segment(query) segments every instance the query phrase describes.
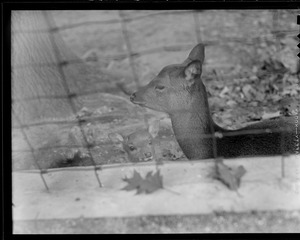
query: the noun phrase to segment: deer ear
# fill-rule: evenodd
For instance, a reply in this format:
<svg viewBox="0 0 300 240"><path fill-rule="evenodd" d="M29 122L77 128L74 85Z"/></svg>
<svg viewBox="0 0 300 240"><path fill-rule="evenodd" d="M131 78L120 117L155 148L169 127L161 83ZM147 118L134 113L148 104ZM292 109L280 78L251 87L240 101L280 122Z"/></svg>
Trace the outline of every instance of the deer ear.
<svg viewBox="0 0 300 240"><path fill-rule="evenodd" d="M184 62L184 64L187 64L193 61L197 60L201 62L203 64L205 57L205 48L203 44L199 44L195 46L191 51L188 57Z"/></svg>
<svg viewBox="0 0 300 240"><path fill-rule="evenodd" d="M186 66L184 70L185 78L188 81L190 81L201 75L202 71L202 65L200 61L196 60L191 62Z"/></svg>

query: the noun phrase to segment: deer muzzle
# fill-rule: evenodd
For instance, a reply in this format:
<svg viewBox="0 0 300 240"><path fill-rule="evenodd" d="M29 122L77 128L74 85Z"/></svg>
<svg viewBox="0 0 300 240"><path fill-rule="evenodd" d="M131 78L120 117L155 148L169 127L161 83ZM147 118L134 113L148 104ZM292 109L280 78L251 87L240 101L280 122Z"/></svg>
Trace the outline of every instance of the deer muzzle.
<svg viewBox="0 0 300 240"><path fill-rule="evenodd" d="M136 94L137 93L133 93L132 95L131 93L130 100L131 102L135 104L137 104L141 106L144 106L145 104L143 100L144 99L139 99Z"/></svg>

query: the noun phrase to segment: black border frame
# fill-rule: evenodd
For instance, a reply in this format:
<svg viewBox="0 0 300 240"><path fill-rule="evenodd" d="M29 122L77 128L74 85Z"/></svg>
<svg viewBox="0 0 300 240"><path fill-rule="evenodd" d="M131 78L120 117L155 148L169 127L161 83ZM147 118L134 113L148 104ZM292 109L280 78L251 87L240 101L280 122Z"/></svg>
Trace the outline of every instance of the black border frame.
<svg viewBox="0 0 300 240"><path fill-rule="evenodd" d="M12 198L12 181L11 177L12 173L11 161L7 159L11 159L11 80L11 58L10 54L11 44L11 23L10 18L12 10L111 10L122 9L127 10L131 9L138 10L156 10L160 9L165 10L170 9L174 10L178 9L203 9L207 10L212 9L274 9L300 9L300 3L296 0L282 1L260 1L252 0L245 1L241 0L221 1L223 0L207 1L176 1L172 0L166 1L112 1L106 0L66 1L56 0L52 1L42 0L28 2L11 0L1 4L2 20L2 49L3 53L1 58L3 67L2 78L2 118L3 122L2 127L3 132L2 135L2 190L2 208L3 212L2 216L3 228L2 235L3 239L12 237L16 238L23 235L12 235L12 210L11 206ZM253 237L258 238L266 238L266 234L253 234L249 235L243 234L228 234L224 235L216 234L174 234L160 235L153 234L149 235L143 235L143 238L152 239L170 238L171 239L197 239L201 237L206 239L209 238L222 239L226 238L235 239L244 239ZM285 239L295 239L300 237L293 234L276 234L276 236L272 235L273 238L279 237ZM109 235L104 234L103 238L118 237L116 234ZM135 237L135 235L129 234L129 237ZM36 235L29 235L30 239ZM122 234L120 237L124 237Z"/></svg>

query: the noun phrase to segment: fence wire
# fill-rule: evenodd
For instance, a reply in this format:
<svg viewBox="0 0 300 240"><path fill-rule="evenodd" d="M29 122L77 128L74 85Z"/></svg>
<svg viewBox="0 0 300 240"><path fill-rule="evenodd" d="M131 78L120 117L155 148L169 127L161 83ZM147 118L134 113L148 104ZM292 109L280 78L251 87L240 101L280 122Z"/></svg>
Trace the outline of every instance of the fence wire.
<svg viewBox="0 0 300 240"><path fill-rule="evenodd" d="M94 172L97 180L100 187L102 187L102 185L98 175L97 170L98 170L102 169L98 166L97 166L92 154L91 155L90 147L91 149L90 143L89 143L82 127L82 122L78 117L78 124L87 149L88 150L88 154L94 166ZM74 116L77 112L75 104L73 101L72 93L71 93L64 73L63 68L64 65L58 65L58 70L61 77L62 75L62 80L64 89L67 94L69 102L69 105L71 106ZM62 62L60 58L60 54L57 46L55 42L54 37L55 32L52 34L50 34L51 38L52 45L57 62ZM50 16L49 18L49 13L45 11L44 14L46 20L51 29L54 29L54 25L53 20Z"/></svg>
<svg viewBox="0 0 300 240"><path fill-rule="evenodd" d="M203 43L206 45L222 45L221 41L203 41L202 36L202 31L199 18L200 11L162 11L131 17L126 17L122 11L118 11L119 19L112 19L104 21L90 21L56 27L52 18L48 12L44 11L44 16L50 29L45 30L41 29L37 30L27 30L17 29L15 38L20 34L26 33L33 34L39 33L46 31L50 31L51 41L55 57L55 62L51 63L31 63L12 66L15 68L25 68L29 66L55 66L62 80L63 87L66 94L58 95L38 95L33 97L17 98L12 99L13 102L31 101L43 99L67 99L75 117L77 110L74 101L76 97L100 93L103 89L95 89L91 91L84 91L76 93L71 92L63 68L67 65L80 62L76 59L72 59L67 61L63 61L55 41L54 36L65 30L78 27L102 24L121 24L122 35L127 49L127 53L108 56L104 56L103 59L116 60L125 59L129 60L130 66L136 86L139 87L140 83L137 71L135 60L138 57L156 53L163 51L181 51L191 49L195 44L181 44L165 46L159 46L155 48L136 51L132 48L130 39L127 27L127 23L133 21L137 21L143 18L152 18L158 15L175 14L186 14L192 16L194 23L194 29L197 43ZM97 171L103 168L96 164L91 149L95 147L88 140L83 128L83 123L96 121L101 117L87 117L83 118L79 117L73 119L61 120L51 120L38 121L25 124L20 120L17 113L12 110L14 116L18 125L12 128L19 129L28 145L29 149L18 149L13 152L30 152L37 168L46 189L49 190L45 178L42 176L50 170L41 168L35 155L35 151L46 149L70 148L83 147L87 149L89 157L93 163L93 168L88 168L89 171L93 169L98 183L101 188L102 185ZM48 125L46 124L63 124L78 125L84 142L84 146L76 144L65 146L58 145L45 148L34 149L24 129L31 127ZM281 153L284 153L284 145L283 128L273 129L247 130L232 132L219 133L215 131L211 122L210 127L212 134L204 134L200 137L213 139L213 153L214 159L222 158L217 153L217 138L228 136L269 133L272 132L281 132ZM282 30L278 28L278 23L280 16L278 10L274 10L272 15L273 23L271 35L276 37L276 49L278 53L280 49L280 36L285 35L297 35L296 31ZM222 38L223 42L237 42L246 45L252 45L259 40L270 37L270 35L263 35L265 36L254 37L246 39L244 38ZM284 158L285 154L282 154L282 177L285 177L284 168ZM71 169L50 169L53 171L66 171ZM88 170L85 168L76 168L76 170ZM36 170L26 172L37 172ZM285 87L285 81L282 86Z"/></svg>

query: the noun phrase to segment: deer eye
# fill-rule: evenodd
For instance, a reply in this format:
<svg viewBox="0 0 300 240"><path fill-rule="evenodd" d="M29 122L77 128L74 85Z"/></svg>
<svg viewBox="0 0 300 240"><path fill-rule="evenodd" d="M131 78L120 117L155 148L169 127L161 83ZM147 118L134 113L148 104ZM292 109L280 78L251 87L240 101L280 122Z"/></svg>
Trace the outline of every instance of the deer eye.
<svg viewBox="0 0 300 240"><path fill-rule="evenodd" d="M130 151L134 151L136 148L133 146L129 146Z"/></svg>
<svg viewBox="0 0 300 240"><path fill-rule="evenodd" d="M152 145L152 141L149 141L149 145Z"/></svg>
<svg viewBox="0 0 300 240"><path fill-rule="evenodd" d="M157 90L161 91L165 89L165 86L160 85L156 85L155 88L155 90Z"/></svg>

